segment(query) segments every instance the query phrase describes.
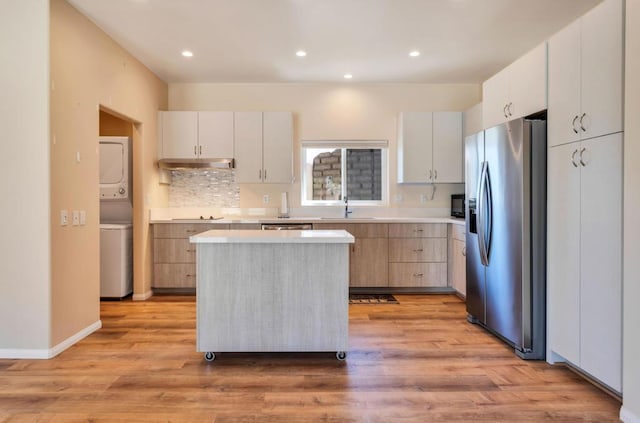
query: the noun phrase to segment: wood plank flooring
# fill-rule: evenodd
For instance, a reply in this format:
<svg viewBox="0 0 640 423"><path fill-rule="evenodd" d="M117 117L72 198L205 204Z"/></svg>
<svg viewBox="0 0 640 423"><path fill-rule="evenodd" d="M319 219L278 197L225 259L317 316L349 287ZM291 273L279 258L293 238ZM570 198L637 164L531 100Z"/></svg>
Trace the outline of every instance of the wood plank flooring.
<svg viewBox="0 0 640 423"><path fill-rule="evenodd" d="M519 360L508 347L478 327L466 322L464 305L457 297L448 295L396 295L401 304L359 304L350 306L350 350L346 362L338 362L332 353L298 354L219 354L214 362L208 364L195 349L195 297L155 297L145 302L104 302L101 306L103 328L52 360L0 360L0 422L267 422L617 422L620 404L564 367Z"/></svg>

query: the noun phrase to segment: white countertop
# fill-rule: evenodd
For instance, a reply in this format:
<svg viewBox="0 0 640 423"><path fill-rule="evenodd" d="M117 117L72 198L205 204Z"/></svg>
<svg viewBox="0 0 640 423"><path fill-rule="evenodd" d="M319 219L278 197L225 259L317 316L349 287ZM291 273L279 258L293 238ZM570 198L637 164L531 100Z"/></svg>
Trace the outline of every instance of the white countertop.
<svg viewBox="0 0 640 423"><path fill-rule="evenodd" d="M275 223L279 224L294 223L392 223L440 223L462 225L466 224L464 219L447 217L361 217L363 218L353 217L346 218L309 217L275 218L271 217L258 218L249 216L245 217L239 217L225 218L219 219L187 219L183 218L177 219L152 219L150 223L206 223L222 224L243 223Z"/></svg>
<svg viewBox="0 0 640 423"><path fill-rule="evenodd" d="M354 243L355 239L352 235L343 230L298 230L276 231L248 230L211 230L190 237L190 243L258 243L262 244L285 243L289 244L292 243Z"/></svg>

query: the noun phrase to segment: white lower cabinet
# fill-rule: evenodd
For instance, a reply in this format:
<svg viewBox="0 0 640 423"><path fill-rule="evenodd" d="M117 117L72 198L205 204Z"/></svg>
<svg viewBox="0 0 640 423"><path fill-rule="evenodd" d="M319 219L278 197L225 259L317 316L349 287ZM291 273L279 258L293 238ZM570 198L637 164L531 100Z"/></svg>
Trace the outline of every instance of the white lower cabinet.
<svg viewBox="0 0 640 423"><path fill-rule="evenodd" d="M552 351L618 392L622 389L622 185L622 133L610 135L549 148L548 161L548 306L549 346Z"/></svg>

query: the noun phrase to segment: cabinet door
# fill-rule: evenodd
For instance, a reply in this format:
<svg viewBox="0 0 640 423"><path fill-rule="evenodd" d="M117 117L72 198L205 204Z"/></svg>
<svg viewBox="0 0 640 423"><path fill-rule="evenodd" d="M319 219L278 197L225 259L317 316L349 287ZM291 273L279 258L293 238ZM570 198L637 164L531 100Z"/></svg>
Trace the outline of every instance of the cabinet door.
<svg viewBox="0 0 640 423"><path fill-rule="evenodd" d="M554 146L579 140L580 136L579 118L580 114L580 97L581 83L580 75L581 23L577 20L556 34L549 40L548 95L548 146Z"/></svg>
<svg viewBox="0 0 640 423"><path fill-rule="evenodd" d="M580 270L581 280L581 353L580 366L586 371L616 390L621 392L622 322L622 259L622 134L615 134L582 142L581 159L584 163L581 179L581 236L580 240L581 260Z"/></svg>
<svg viewBox="0 0 640 423"><path fill-rule="evenodd" d="M193 159L197 157L198 118L197 112L183 111L171 111L169 112L158 112L162 114L161 122L162 130L162 147L161 158L179 158Z"/></svg>
<svg viewBox="0 0 640 423"><path fill-rule="evenodd" d="M205 158L233 158L234 150L234 130L233 123L234 119L233 112L198 112L198 139L199 145L198 152L200 157Z"/></svg>
<svg viewBox="0 0 640 423"><path fill-rule="evenodd" d="M234 115L234 129L235 135L234 150L235 166L235 181L238 183L258 183L262 182L262 112L236 112Z"/></svg>
<svg viewBox="0 0 640 423"><path fill-rule="evenodd" d="M462 112L433 112L433 160L434 176L433 181L439 183L464 183L463 170L463 165Z"/></svg>
<svg viewBox="0 0 640 423"><path fill-rule="evenodd" d="M507 107L508 117L507 121L522 117L547 109L547 43L544 42L514 62L509 68L509 106Z"/></svg>
<svg viewBox="0 0 640 423"><path fill-rule="evenodd" d="M580 191L580 170L576 157L580 147L579 142L548 148L547 221L547 272L549 343L551 350L578 366L580 363Z"/></svg>
<svg viewBox="0 0 640 423"><path fill-rule="evenodd" d="M292 113L288 112L263 112L263 181L267 183L281 183L288 184L292 183L293 177L293 128Z"/></svg>
<svg viewBox="0 0 640 423"><path fill-rule="evenodd" d="M389 285L388 280L388 239L384 238L356 238L355 243L351 245L350 266L350 287L386 287Z"/></svg>
<svg viewBox="0 0 640 423"><path fill-rule="evenodd" d="M447 263L389 263L389 287L447 287Z"/></svg>
<svg viewBox="0 0 640 423"><path fill-rule="evenodd" d="M453 243L452 254L453 254L452 261L452 277L451 286L459 293L464 296L466 296L466 256L465 258L466 251L465 242L455 239L451 242Z"/></svg>
<svg viewBox="0 0 640 423"><path fill-rule="evenodd" d="M153 286L155 288L195 288L196 284L196 267L195 263L179 263L175 264L167 263L157 263L154 265Z"/></svg>
<svg viewBox="0 0 640 423"><path fill-rule="evenodd" d="M433 147L433 113L429 112L405 112L400 115L398 142L398 183L422 183L431 182L429 174L433 175L432 161Z"/></svg>
<svg viewBox="0 0 640 423"><path fill-rule="evenodd" d="M195 263L196 259L195 258L196 246L190 243L188 239L172 238L173 239L166 238L168 239L155 239L154 242L154 252L153 250L154 263Z"/></svg>
<svg viewBox="0 0 640 423"><path fill-rule="evenodd" d="M621 0L607 0L586 14L582 19L582 113L584 113L583 124L586 130L582 135L583 139L622 131L623 119L622 104L623 74L622 70L623 60L623 13Z"/></svg>
<svg viewBox="0 0 640 423"><path fill-rule="evenodd" d="M483 126L486 129L495 126L506 121L505 108L508 103L508 89L509 85L508 68L505 68L483 83L483 104L482 102Z"/></svg>

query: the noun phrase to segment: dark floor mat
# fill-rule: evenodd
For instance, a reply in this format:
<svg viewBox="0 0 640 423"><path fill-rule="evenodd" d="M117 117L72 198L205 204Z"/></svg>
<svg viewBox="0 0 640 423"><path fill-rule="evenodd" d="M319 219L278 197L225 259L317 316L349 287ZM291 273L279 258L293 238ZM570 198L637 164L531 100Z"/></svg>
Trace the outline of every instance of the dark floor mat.
<svg viewBox="0 0 640 423"><path fill-rule="evenodd" d="M388 294L377 294L373 295L369 294L349 294L349 303L352 304L399 304L398 300L392 295Z"/></svg>

